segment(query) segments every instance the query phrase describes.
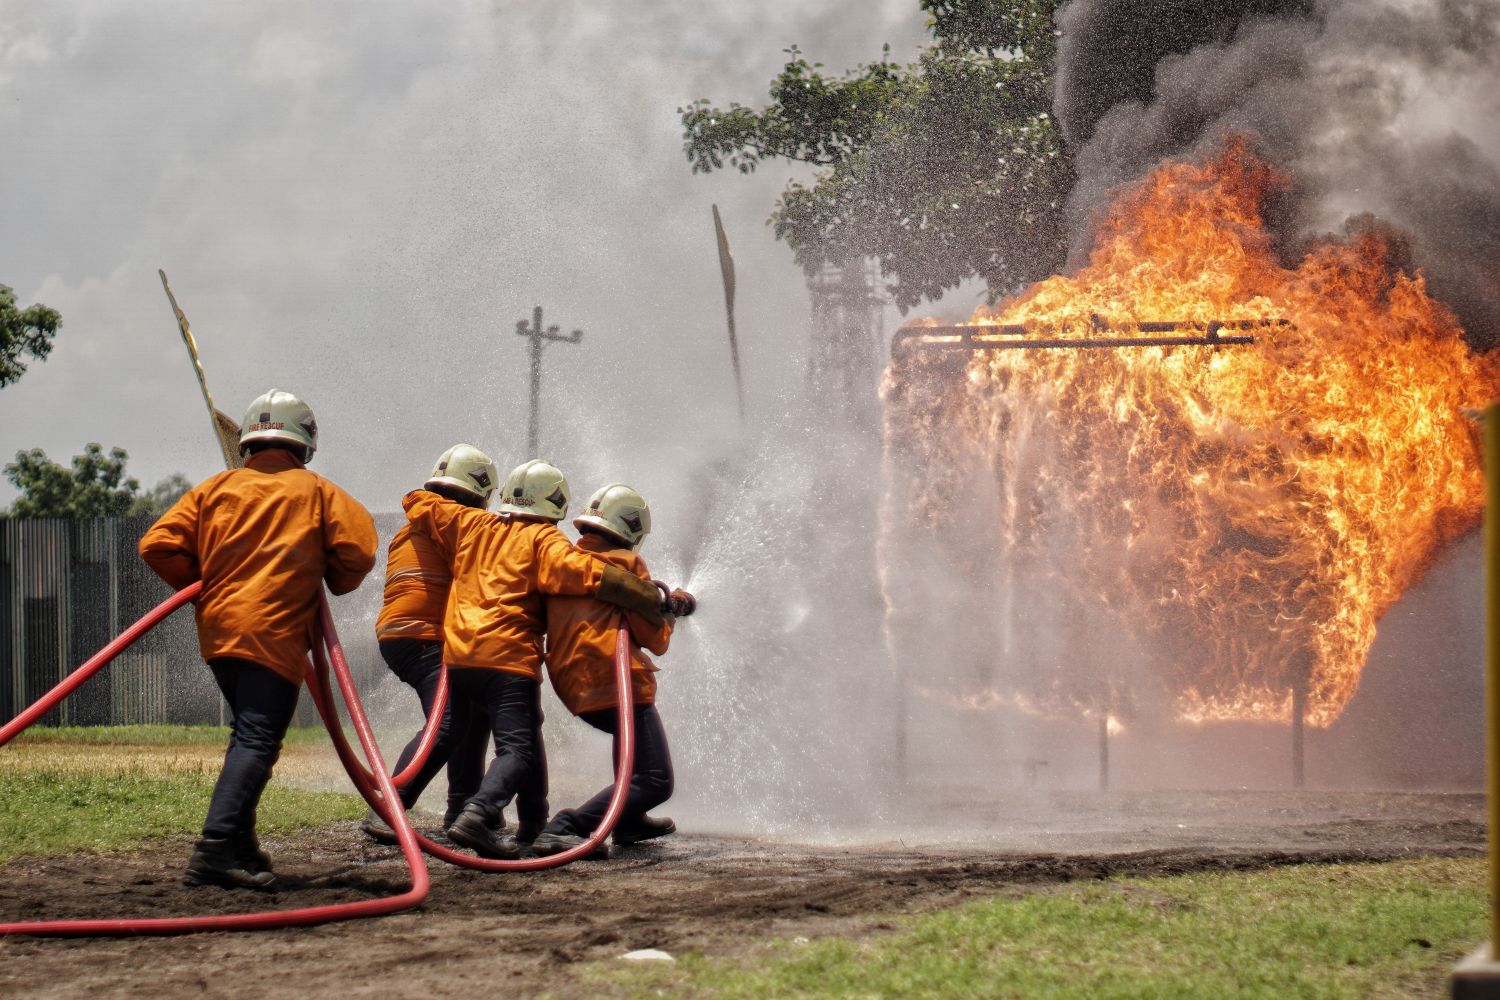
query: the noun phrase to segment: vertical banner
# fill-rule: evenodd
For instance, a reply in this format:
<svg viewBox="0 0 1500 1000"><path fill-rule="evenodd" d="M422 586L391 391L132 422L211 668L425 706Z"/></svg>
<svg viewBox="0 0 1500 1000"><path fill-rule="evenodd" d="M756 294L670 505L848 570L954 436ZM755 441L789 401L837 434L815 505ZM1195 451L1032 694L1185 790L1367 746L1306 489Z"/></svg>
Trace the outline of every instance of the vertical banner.
<svg viewBox="0 0 1500 1000"><path fill-rule="evenodd" d="M711 206L724 290L730 350L736 386L740 417L743 424L745 413L742 378L737 342L734 314L735 284L735 273L733 259L717 205Z"/></svg>

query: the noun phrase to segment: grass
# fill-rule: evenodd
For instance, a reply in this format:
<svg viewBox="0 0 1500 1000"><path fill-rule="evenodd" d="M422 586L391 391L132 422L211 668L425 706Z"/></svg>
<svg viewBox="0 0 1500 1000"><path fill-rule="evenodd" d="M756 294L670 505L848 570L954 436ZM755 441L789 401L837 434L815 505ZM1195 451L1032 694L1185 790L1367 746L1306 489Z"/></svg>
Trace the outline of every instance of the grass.
<svg viewBox="0 0 1500 1000"><path fill-rule="evenodd" d="M103 853L133 849L150 839L195 834L200 827L221 761L228 730L217 727L132 726L30 730L0 751L0 863L18 856L78 852ZM259 832L270 834L362 816L364 805L355 795L298 788L277 777L268 788L258 809ZM298 773L300 756L308 755L328 739L320 730L307 729L290 733L277 774Z"/></svg>
<svg viewBox="0 0 1500 1000"><path fill-rule="evenodd" d="M713 959L689 953L671 965L634 968L594 966L580 973L590 992L628 996L799 997L860 997L1327 998L1439 996L1452 964L1486 936L1485 861L1428 858L1376 864L1304 865L1250 873L1214 873L1165 878L1113 879L898 919L897 933L853 939L777 942L749 958Z"/></svg>
<svg viewBox="0 0 1500 1000"><path fill-rule="evenodd" d="M127 746L212 745L222 749L227 742L228 728L223 726L126 725L122 726L70 726L54 727L32 726L13 740L15 746L42 744ZM289 728L285 742L288 747L327 742L326 730L320 725Z"/></svg>

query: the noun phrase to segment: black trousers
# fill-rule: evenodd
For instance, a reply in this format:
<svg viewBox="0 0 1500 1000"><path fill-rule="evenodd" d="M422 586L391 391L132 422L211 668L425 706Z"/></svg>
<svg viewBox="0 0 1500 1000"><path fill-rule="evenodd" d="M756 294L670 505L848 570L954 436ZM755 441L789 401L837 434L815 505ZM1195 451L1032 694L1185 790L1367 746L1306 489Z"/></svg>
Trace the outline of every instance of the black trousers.
<svg viewBox="0 0 1500 1000"><path fill-rule="evenodd" d="M674 791L674 776L667 739L660 717L653 704L635 705L634 716L636 736L634 761L625 806L617 826L625 829L640 822L647 812L668 800ZM592 834L603 818L613 793L613 784L602 789L579 808L560 810L547 826L546 832L586 836ZM580 718L594 728L614 735L613 757L618 774L620 746L617 730L618 714L616 708L580 714Z"/></svg>
<svg viewBox="0 0 1500 1000"><path fill-rule="evenodd" d="M208 664L232 714L229 742L221 771L214 788L202 833L205 838L229 838L255 832L257 805L272 773L297 704L300 688L270 669L250 661L217 657Z"/></svg>
<svg viewBox="0 0 1500 1000"><path fill-rule="evenodd" d="M534 836L546 824L548 812L547 764L541 730L543 718L538 683L525 676L496 669L449 667L450 690L455 712L473 712L484 718L494 739L496 753L479 786L466 804L477 804L492 822L514 797L517 808L517 837L524 840Z"/></svg>
<svg viewBox="0 0 1500 1000"><path fill-rule="evenodd" d="M489 727L484 716L475 711L472 703L465 703L459 712L454 712L454 700L451 695L433 749L424 765L399 794L405 808L410 809L446 763L448 782L447 808L451 817L479 787L483 773L485 751L489 738ZM429 717L435 702L441 668L442 642L434 640L392 639L379 642L380 652L389 669L403 682L416 691L425 717ZM403 771L415 756L421 739L420 730L398 755L393 774Z"/></svg>

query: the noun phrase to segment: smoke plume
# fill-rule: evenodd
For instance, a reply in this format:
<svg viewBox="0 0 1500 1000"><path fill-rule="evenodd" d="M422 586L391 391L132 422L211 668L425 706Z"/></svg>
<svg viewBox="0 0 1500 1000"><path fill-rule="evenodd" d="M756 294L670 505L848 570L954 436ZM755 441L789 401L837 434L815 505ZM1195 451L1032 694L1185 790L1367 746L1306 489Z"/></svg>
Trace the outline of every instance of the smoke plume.
<svg viewBox="0 0 1500 1000"><path fill-rule="evenodd" d="M1199 153L1232 131L1251 135L1261 152L1298 182L1277 220L1278 237L1289 250L1311 235L1343 229L1352 217L1371 216L1408 233L1415 263L1426 275L1433 293L1454 307L1476 347L1500 344L1500 278L1493 263L1500 254L1500 7L1498 0L1250 0L1192 3L1181 0L1074 0L1057 14L1061 32L1056 108L1062 130L1077 151L1079 180L1069 203L1075 224L1075 262L1087 252L1087 225L1113 188L1144 173L1165 158Z"/></svg>

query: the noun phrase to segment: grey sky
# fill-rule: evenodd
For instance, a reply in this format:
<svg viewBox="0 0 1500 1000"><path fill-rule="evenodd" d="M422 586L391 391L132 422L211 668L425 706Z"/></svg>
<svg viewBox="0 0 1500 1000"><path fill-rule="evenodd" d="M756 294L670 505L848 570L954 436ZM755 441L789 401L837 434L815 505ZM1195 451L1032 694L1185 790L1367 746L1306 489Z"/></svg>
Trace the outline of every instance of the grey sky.
<svg viewBox="0 0 1500 1000"><path fill-rule="evenodd" d="M807 307L802 279L763 221L792 169L774 164L754 177L689 175L674 107L697 96L759 104L792 42L836 69L878 56L883 41L906 59L923 38L922 16L910 0L741 3L688 0L647 4L101 3L0 0L0 278L25 305L42 300L65 317L53 355L0 395L0 457L37 446L63 462L89 441L125 447L144 486L175 470L198 480L216 469L201 404L154 271L163 266L193 324L220 407L237 418L250 398L273 385L302 393L316 408L324 441L314 465L375 509L390 509L446 445L464 437L492 451L502 467L524 458L525 344L512 330L540 302L550 321L587 330L584 346L548 349L545 454L582 465L581 490L628 457L649 486L654 467L732 432L733 403L708 211L719 202L738 261L740 325L753 409L768 416L800 376Z"/></svg>

